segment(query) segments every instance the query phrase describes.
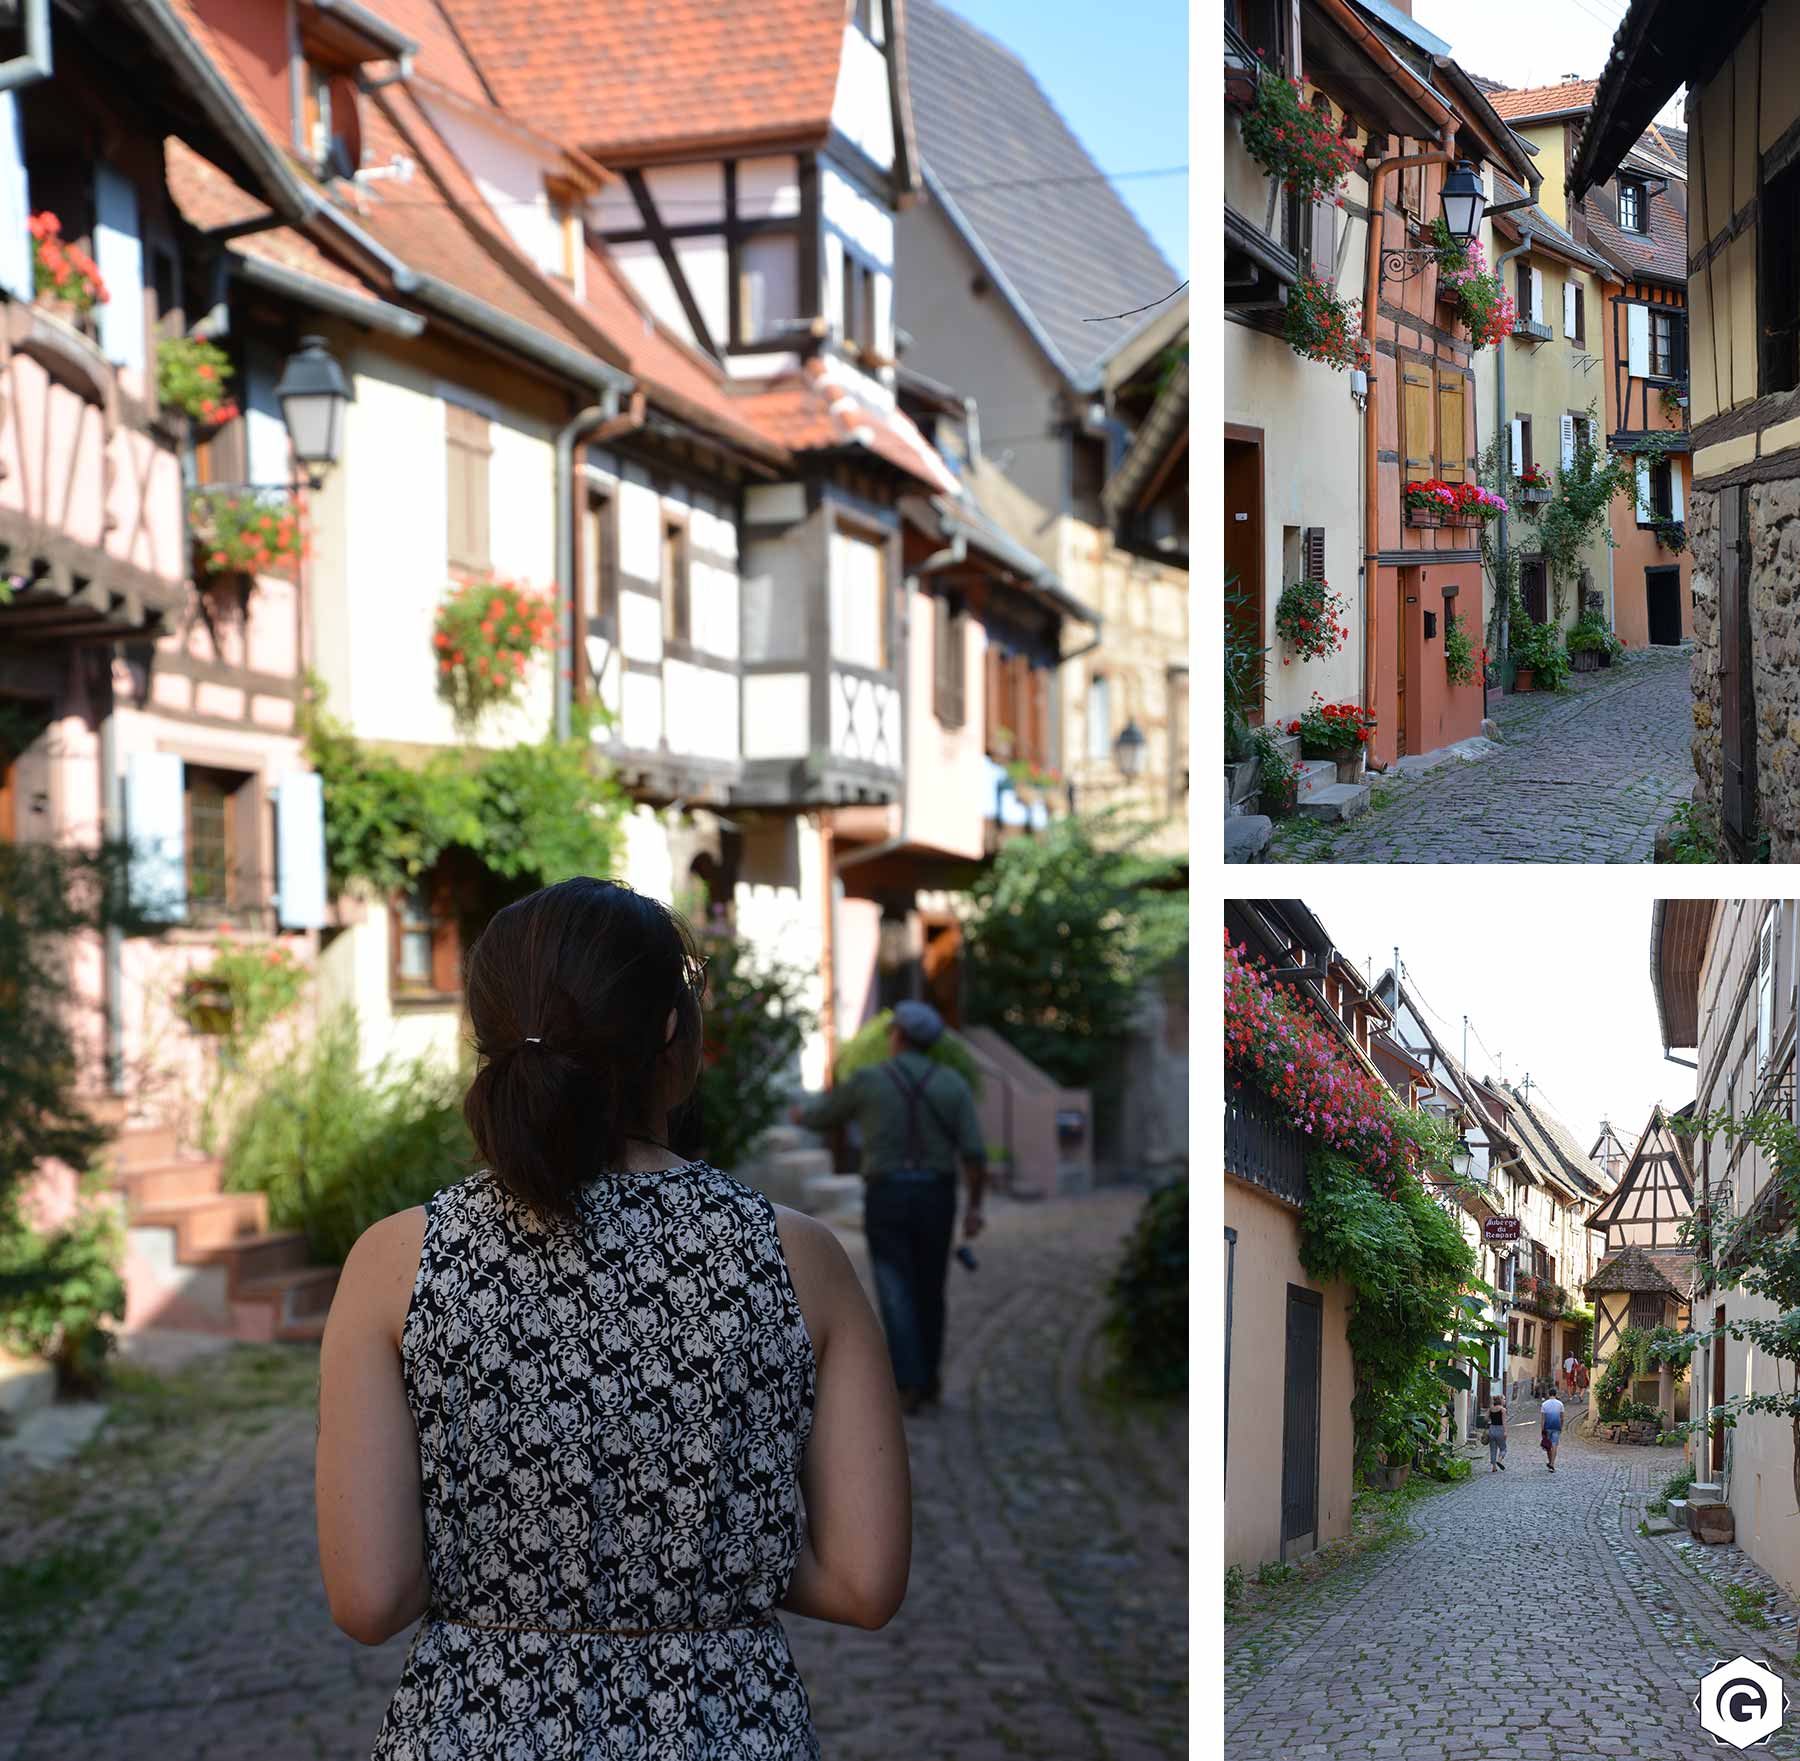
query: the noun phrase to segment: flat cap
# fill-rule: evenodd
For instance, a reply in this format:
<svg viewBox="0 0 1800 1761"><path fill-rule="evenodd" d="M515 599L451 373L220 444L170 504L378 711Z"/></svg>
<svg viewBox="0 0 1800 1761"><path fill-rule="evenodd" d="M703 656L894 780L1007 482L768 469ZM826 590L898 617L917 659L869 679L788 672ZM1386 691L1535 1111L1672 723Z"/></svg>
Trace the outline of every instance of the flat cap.
<svg viewBox="0 0 1800 1761"><path fill-rule="evenodd" d="M931 1005L915 1000L906 1000L896 1004L892 1012L893 1024L910 1043L921 1048L928 1048L938 1040L944 1031L945 1024L940 1014Z"/></svg>

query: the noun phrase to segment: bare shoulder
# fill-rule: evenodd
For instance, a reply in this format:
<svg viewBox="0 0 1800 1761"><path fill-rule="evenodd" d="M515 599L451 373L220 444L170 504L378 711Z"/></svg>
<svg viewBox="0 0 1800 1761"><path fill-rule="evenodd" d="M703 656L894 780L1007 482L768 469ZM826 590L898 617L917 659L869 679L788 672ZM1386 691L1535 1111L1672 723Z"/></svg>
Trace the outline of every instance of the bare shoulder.
<svg viewBox="0 0 1800 1761"><path fill-rule="evenodd" d="M822 1339L847 1296L857 1288L856 1274L841 1241L830 1227L814 1217L782 1205L773 1205L782 1250L804 1317L816 1340Z"/></svg>
<svg viewBox="0 0 1800 1761"><path fill-rule="evenodd" d="M344 1310L347 1318L388 1334L398 1341L418 1272L427 1219L426 1207L415 1206L374 1223L357 1239L345 1261L332 1313Z"/></svg>

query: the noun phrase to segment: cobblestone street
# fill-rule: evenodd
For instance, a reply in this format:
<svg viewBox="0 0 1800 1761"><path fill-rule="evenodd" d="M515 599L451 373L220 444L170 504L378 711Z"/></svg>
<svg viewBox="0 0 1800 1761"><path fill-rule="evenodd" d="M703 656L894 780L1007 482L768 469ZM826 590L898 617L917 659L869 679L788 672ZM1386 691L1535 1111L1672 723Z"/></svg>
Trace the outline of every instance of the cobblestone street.
<svg viewBox="0 0 1800 1761"><path fill-rule="evenodd" d="M1186 1753L1186 1413L1116 1405L1096 1388L1103 1289L1143 1195L1118 1191L1030 1206L995 1198L975 1275L953 1266L944 1408L910 1421L917 1524L909 1599L890 1627L872 1634L785 1617L828 1761L1153 1761ZM13 1483L0 1490L0 1568L18 1582L45 1580L51 1552L117 1530L119 1547L78 1608L57 1611L42 1657L0 1672L0 1761L184 1760L347 1761L367 1754L411 1636L364 1650L331 1627L319 1580L313 1531L311 1366L288 1353L249 1352L242 1362L272 1360L280 1391L258 1410L189 1435L176 1426L143 1450L123 1451L102 1431L87 1459L57 1472L55 1486ZM63 1576L78 1553L54 1553ZM844 1236L861 1261L861 1235Z"/></svg>
<svg viewBox="0 0 1800 1761"><path fill-rule="evenodd" d="M1268 859L1291 862L1649 862L1656 831L1693 789L1690 647L1631 651L1609 670L1574 676L1567 693L1505 696L1496 706L1503 747L1475 761L1448 757L1424 772L1377 779L1370 809L1358 819L1328 829L1315 821L1291 819L1278 826Z"/></svg>
<svg viewBox="0 0 1800 1761"><path fill-rule="evenodd" d="M1546 1471L1531 1418L1512 1427L1509 1472L1491 1476L1483 1450L1472 1480L1412 1508L1417 1538L1351 1563L1258 1618L1227 1626L1225 1729L1229 1761L1351 1761L1382 1756L1398 1761L1591 1761L1603 1757L1674 1761L1719 1755L1691 1703L1703 1673L1742 1653L1795 1681L1793 1604L1776 1591L1768 1601L1766 1629L1737 1624L1718 1588L1725 1558L1740 1580L1754 1571L1736 1549L1708 1549L1704 1573L1686 1561L1676 1540L1638 1535L1644 1502L1680 1464L1679 1450L1597 1444L1567 1436L1554 1475ZM1800 1756L1800 1731L1794 1715L1760 1754Z"/></svg>

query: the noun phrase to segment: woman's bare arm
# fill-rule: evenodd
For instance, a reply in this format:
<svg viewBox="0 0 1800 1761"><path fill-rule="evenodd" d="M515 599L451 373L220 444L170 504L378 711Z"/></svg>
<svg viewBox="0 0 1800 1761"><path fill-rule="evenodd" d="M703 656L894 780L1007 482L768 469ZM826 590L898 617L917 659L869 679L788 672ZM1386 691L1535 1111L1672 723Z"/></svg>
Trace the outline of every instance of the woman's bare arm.
<svg viewBox="0 0 1800 1761"><path fill-rule="evenodd" d="M363 1644L378 1645L421 1618L429 1603L417 1434L401 1376L400 1336L417 1273L425 1225L424 1207L416 1207L375 1224L357 1241L345 1263L328 1320L321 1352L320 1428L316 1461L316 1504L320 1563L334 1623Z"/></svg>
<svg viewBox="0 0 1800 1761"><path fill-rule="evenodd" d="M782 1607L795 1614L872 1629L886 1625L904 1599L910 1565L911 1497L905 1438L889 1358L881 1330L845 1251L829 1228L799 1213L776 1207L781 1242L815 1352L817 1375L814 1423L800 1481L808 1518L808 1535Z"/></svg>

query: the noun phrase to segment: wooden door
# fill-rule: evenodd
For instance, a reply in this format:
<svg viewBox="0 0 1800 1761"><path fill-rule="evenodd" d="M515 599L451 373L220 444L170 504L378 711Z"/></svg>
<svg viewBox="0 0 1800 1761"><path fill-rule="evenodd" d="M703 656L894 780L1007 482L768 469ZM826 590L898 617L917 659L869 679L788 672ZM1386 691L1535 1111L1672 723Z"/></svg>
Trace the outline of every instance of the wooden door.
<svg viewBox="0 0 1800 1761"><path fill-rule="evenodd" d="M1310 1552L1317 1543L1322 1341L1322 1299L1319 1293L1289 1284L1287 1288L1282 1491L1281 1555L1286 1559L1290 1543L1299 1543L1295 1552Z"/></svg>
<svg viewBox="0 0 1800 1761"><path fill-rule="evenodd" d="M1712 1350L1712 1367L1709 1388L1709 1403L1716 1408L1724 1399L1725 1365L1725 1340L1722 1335L1714 1339ZM1723 1420L1714 1420L1710 1427L1710 1468L1715 1479L1722 1473L1724 1464L1725 1428ZM1721 1305L1716 1308L1714 1320L1715 1328L1722 1328L1725 1321L1725 1307Z"/></svg>
<svg viewBox="0 0 1800 1761"><path fill-rule="evenodd" d="M1723 785L1722 818L1726 836L1739 856L1746 854L1755 834L1755 709L1750 628L1745 605L1748 541L1747 490L1741 486L1725 490L1719 497L1720 531L1720 665L1721 669Z"/></svg>
<svg viewBox="0 0 1800 1761"><path fill-rule="evenodd" d="M1235 598L1229 609L1231 629L1255 648L1265 645L1264 528L1261 431L1227 424L1225 445L1225 568L1227 576L1236 575ZM1246 718L1255 726L1263 720L1263 689L1259 675Z"/></svg>
<svg viewBox="0 0 1800 1761"><path fill-rule="evenodd" d="M1678 645L1682 638L1679 596L1680 568L1665 566L1645 569L1645 588L1649 643L1653 645Z"/></svg>
<svg viewBox="0 0 1800 1761"><path fill-rule="evenodd" d="M1395 617L1393 622L1396 681L1396 708L1395 753L1398 758L1409 753L1409 650L1411 643L1411 622L1416 613L1418 570L1400 569L1396 575Z"/></svg>
<svg viewBox="0 0 1800 1761"><path fill-rule="evenodd" d="M950 1028L961 1028L962 960L963 937L960 923L952 917L923 917L922 922L924 942L921 964L925 1000L937 1010Z"/></svg>

